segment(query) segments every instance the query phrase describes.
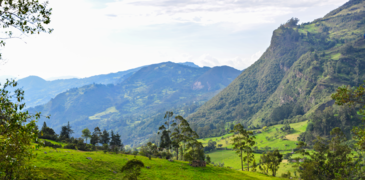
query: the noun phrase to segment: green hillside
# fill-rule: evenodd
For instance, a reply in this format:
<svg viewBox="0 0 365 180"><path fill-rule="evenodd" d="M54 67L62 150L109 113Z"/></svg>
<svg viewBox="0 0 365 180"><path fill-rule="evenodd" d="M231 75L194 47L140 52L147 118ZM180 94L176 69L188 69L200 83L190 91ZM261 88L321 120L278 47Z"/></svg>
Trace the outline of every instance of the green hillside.
<svg viewBox="0 0 365 180"><path fill-rule="evenodd" d="M301 133L305 132L309 122L305 121L303 122L289 124L291 128L294 128L289 132L284 132L279 129L285 125L276 125L268 127L267 126L267 130L260 133L255 133L256 141L256 146L258 150L265 151L265 148L270 148L269 150L279 149L282 154L292 153L290 152L297 147L297 138ZM241 165L239 160L239 156L236 154L235 150L232 150L232 134L227 134L223 136L199 139L199 141L203 143L204 146L207 146L209 140L216 141L218 146L218 144L222 144L222 149L213 151L206 154L210 156L212 162L216 164L222 163L226 166L232 167L234 169L240 169ZM283 173L287 173L289 170L292 174L298 169L291 166L295 164L289 163L286 159L281 162L277 175L279 176ZM259 162L259 158L263 154L257 153L254 154L256 162ZM291 157L293 158L300 155L298 154L293 154ZM256 130L257 132L262 130ZM243 167L246 167L245 163ZM281 138L283 136L286 138ZM228 150L223 150L226 148Z"/></svg>
<svg viewBox="0 0 365 180"><path fill-rule="evenodd" d="M72 150L60 149L40 148L37 152L36 158L32 160L32 164L36 167L35 169L38 178L41 179L122 179L123 175L120 171L123 165L125 165L127 161L133 159L134 155L116 154L105 154L101 151L93 152L85 152ZM136 159L141 160L145 166L149 166L151 169L143 168L141 174L140 179L195 179L200 180L204 179L208 180L213 179L232 179L251 180L282 179L252 172L238 171L224 167L217 167L209 164L207 167L192 167L188 165L188 162L178 161L170 162L165 159L153 158L150 160L146 157L136 156ZM87 159L88 156L91 160Z"/></svg>
<svg viewBox="0 0 365 180"><path fill-rule="evenodd" d="M54 128L56 132L60 131L61 126L65 125L69 121L74 128L74 132L73 136L77 137L81 135L81 130L87 127L93 129L98 126L100 129L112 130L122 135L123 142L126 144L139 143L146 140L154 133L163 120L164 113L168 110L172 110L181 115L186 116L193 112L202 104L215 95L237 77L242 72L233 68L226 66L210 68L206 67L202 68L198 68L170 62L147 66L141 69L122 82L116 85L111 84L107 85L97 84L92 84L78 88L74 88L58 95L46 104L29 109L31 111L37 111L47 115L52 115L50 120L41 119L40 124L45 120L50 127Z"/></svg>
<svg viewBox="0 0 365 180"><path fill-rule="evenodd" d="M274 31L270 45L267 50L258 61L248 68L226 88L206 103L188 118L191 122L195 122L198 127L204 127L210 124L226 124L232 122L236 123L240 122L246 126L260 126L304 121L308 119L310 114L319 108L323 110L327 106L332 105L330 95L335 92L336 88L342 85L357 85L365 79L365 40L362 36L365 32L365 0L351 0L341 7L331 12L324 17L311 22L298 25L296 19L292 19ZM206 137L214 135L214 133L202 133L197 130L200 136Z"/></svg>

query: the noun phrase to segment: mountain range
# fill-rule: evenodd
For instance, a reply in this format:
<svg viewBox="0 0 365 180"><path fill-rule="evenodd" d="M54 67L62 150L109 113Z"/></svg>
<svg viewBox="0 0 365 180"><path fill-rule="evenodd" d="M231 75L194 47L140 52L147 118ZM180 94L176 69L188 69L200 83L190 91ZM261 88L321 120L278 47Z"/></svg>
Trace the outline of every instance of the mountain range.
<svg viewBox="0 0 365 180"><path fill-rule="evenodd" d="M69 122L74 128L75 136L81 136L81 130L87 127L91 130L97 126L102 129L113 130L121 134L125 143L130 143L135 140L142 140L152 135L156 130L163 120L163 114L169 110L173 110L177 113L186 116L192 113L201 105L219 92L233 81L242 72L227 66L215 67L211 68L207 67L202 68L184 64L167 62L143 67L137 71L128 73L122 78L119 78L116 84L99 84L95 83L76 88L72 88L64 92L59 94L47 103L33 108L29 108L29 111L33 111L41 112L45 115L51 115L51 119L46 121L49 126L59 131L61 127ZM38 123L42 124L43 119Z"/></svg>
<svg viewBox="0 0 365 180"><path fill-rule="evenodd" d="M121 82L126 79L139 70L144 66L114 73L98 75L93 76L85 78L73 78L49 80L45 80L37 76L31 76L18 80L18 83L25 92L25 102L28 108L47 103L49 101L57 95L69 89L95 83L98 84L117 84ZM184 63L178 63L185 65L198 68L200 67L190 62L186 62ZM5 81L5 77L0 77L0 80Z"/></svg>
<svg viewBox="0 0 365 180"><path fill-rule="evenodd" d="M189 64L179 64L168 62L146 66L102 84L97 83L73 88L61 93L45 104L29 109L33 111L40 111L46 115L51 114L51 119L46 123L58 130L69 121L75 128L75 136L80 135L81 130L86 127L90 129L98 126L103 129L112 130L121 133L125 144L137 144L152 136L163 122L164 112L171 111L186 117L194 130L202 137L218 136L226 133L226 127L232 124L241 123L246 127L253 129L276 124L283 124L310 120L313 113L333 105L331 94L335 92L336 88L343 85L357 86L365 79L365 0L351 0L342 6L332 11L323 17L308 23L298 24L299 19L293 18L273 31L270 45L258 61L242 72L226 66L210 68L206 67L193 67Z"/></svg>

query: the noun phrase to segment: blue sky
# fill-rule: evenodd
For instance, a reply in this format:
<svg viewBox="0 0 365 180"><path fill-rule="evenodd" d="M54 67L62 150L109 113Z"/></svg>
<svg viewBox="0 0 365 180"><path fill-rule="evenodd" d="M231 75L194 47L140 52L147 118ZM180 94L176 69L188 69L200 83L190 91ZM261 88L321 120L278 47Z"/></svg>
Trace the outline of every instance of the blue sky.
<svg viewBox="0 0 365 180"><path fill-rule="evenodd" d="M8 40L5 48L1 51L7 62L0 64L0 77L11 76L21 78L31 75L36 75L46 79L67 76L86 77L99 74L103 74L125 70L144 65L167 61L180 62L190 61L200 66L215 66L228 65L240 70L248 67L258 59L269 45L272 33L279 25L284 23L292 17L298 17L303 23L322 17L330 11L344 4L348 0L214 0L61 0L50 0L50 5L53 9L50 26L56 30L51 34L46 34L30 36L21 40Z"/></svg>

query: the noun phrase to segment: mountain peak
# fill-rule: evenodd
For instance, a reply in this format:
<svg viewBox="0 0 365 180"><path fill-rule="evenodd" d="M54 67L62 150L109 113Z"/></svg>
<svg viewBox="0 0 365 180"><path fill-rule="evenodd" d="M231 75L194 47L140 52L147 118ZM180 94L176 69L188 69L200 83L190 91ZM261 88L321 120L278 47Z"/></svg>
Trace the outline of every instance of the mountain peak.
<svg viewBox="0 0 365 180"><path fill-rule="evenodd" d="M200 68L200 67L192 62L185 62L181 63L177 63L180 64L187 66L198 68Z"/></svg>

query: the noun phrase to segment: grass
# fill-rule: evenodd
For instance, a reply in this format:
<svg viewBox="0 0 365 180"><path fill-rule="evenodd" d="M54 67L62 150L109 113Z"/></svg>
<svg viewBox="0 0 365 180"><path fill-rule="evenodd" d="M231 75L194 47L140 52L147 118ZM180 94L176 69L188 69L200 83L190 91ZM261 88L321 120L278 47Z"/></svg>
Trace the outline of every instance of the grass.
<svg viewBox="0 0 365 180"><path fill-rule="evenodd" d="M73 150L59 149L57 151L46 147L47 148L41 148L36 152L37 154L36 158L32 160L33 165L36 167L35 170L39 179L122 179L123 175L120 170L127 161L134 158L134 155L116 154L105 154L102 152L85 152ZM206 167L192 167L188 165L188 162L178 161L170 162L164 159L152 158L150 161L148 158L140 156L136 156L136 158L142 161L145 165L150 167L150 169L142 168L140 179L195 179L199 180L208 179L239 179L248 180L281 179L268 176L263 174L251 172L242 172L227 168L217 167L210 165ZM92 160L87 159L89 156Z"/></svg>
<svg viewBox="0 0 365 180"><path fill-rule="evenodd" d="M98 113L94 115L89 117L90 120L97 120L101 119L102 116L112 113L117 113L119 112L115 107L114 105L113 107L111 107L105 110L104 112Z"/></svg>
<svg viewBox="0 0 365 180"><path fill-rule="evenodd" d="M341 53L336 53L338 54L333 54L331 57L331 59L335 60L339 60L340 56L341 58Z"/></svg>
<svg viewBox="0 0 365 180"><path fill-rule="evenodd" d="M234 168L232 169L241 170L240 157L234 152L236 151L228 150L216 150L216 151L209 153L206 154L210 156L212 162L216 164L224 162L224 166L228 166ZM288 160L283 160L283 161L280 165L277 174L277 176L279 176L283 173L285 173L289 171L293 174L296 169L297 168L292 167L293 163L290 163L286 161ZM261 154L254 154L256 163L259 164L259 161ZM291 152L289 151L283 151L280 153L285 154ZM299 156L301 155L295 154L291 157L301 157ZM244 163L243 165L244 169L248 167ZM259 169L257 166L257 171L259 171Z"/></svg>
<svg viewBox="0 0 365 180"><path fill-rule="evenodd" d="M266 131L256 135L256 145L260 150L267 146L272 148L270 150L277 149L281 150L281 153L284 154L291 152L292 149L296 148L297 138L301 133L305 131L307 127L308 121L302 121L304 122L294 123L290 124L290 127L295 129L288 134L280 131L280 128L285 126L281 124L268 127ZM206 154L208 154L211 158L211 161L217 164L222 162L226 166L232 167L234 169L241 169L240 159L236 153L232 150L217 150ZM218 137L200 139L198 140L204 144L202 145L207 145L209 140L217 141L217 144L223 144L222 148L223 147L232 148L231 141L233 134L226 134L226 135ZM286 161L288 160L284 160L280 165L277 175L278 176L289 171L293 174L296 169L291 165L295 165ZM274 136L285 136L286 139L275 138L268 140L265 138ZM262 154L255 154L255 160L258 165L259 159ZM293 154L292 158L301 156L297 154ZM226 142L227 139L228 145Z"/></svg>
<svg viewBox="0 0 365 180"><path fill-rule="evenodd" d="M45 139L41 139L41 141L46 141L50 142L54 144L61 145L63 146L66 145L65 143L53 141L54 140Z"/></svg>
<svg viewBox="0 0 365 180"><path fill-rule="evenodd" d="M284 126L283 124L271 126L264 132L255 135L256 137L256 146L259 148L263 148L267 146L273 148L271 149L287 150L294 149L296 146L297 137L301 134L299 133L305 132L307 125L308 121L302 121L304 122L294 123L290 124L291 128L295 128L288 134L280 131L280 128ZM216 141L218 145L219 144L222 144L222 147L232 148L232 144L231 143L233 134L226 134L226 135L215 137L199 139L199 141L203 143L204 147L207 144L209 140ZM279 137L285 135L286 139L275 138L275 136ZM265 138L268 137L273 137L273 138L269 140ZM279 131L275 130L278 129Z"/></svg>

